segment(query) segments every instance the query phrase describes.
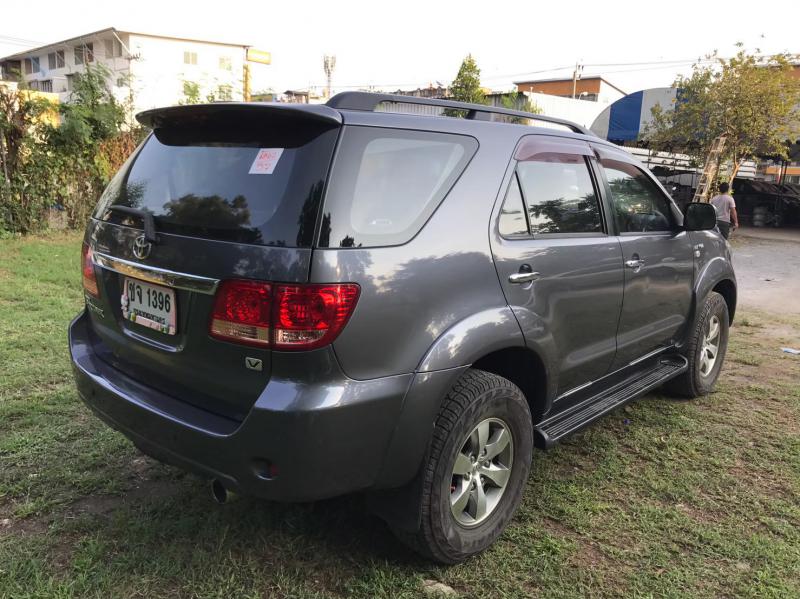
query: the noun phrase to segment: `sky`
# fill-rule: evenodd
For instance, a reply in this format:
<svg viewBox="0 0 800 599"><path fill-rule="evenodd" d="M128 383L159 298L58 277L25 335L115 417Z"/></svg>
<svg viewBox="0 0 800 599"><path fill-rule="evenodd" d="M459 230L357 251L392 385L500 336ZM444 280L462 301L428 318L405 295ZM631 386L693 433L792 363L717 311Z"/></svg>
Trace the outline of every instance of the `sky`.
<svg viewBox="0 0 800 599"><path fill-rule="evenodd" d="M374 87L385 90L410 89L438 82L449 83L455 76L462 59L471 52L481 69L483 86L496 90L511 90L513 80L571 77L576 62L584 64L583 75L601 75L628 93L645 88L670 85L678 74L690 74L692 62L716 49L723 57L735 54L737 41L765 53L800 52L800 1L782 0L759 4L738 1L670 0L666 2L598 1L544 2L507 0L503 2L404 0L391 2L271 1L180 2L141 0L134 3L37 0L35 13L23 2L8 2L0 18L0 56L108 27L180 37L229 41L246 44L272 52L272 64L253 66L253 89L282 91L324 85L323 54L335 54L334 90Z"/></svg>

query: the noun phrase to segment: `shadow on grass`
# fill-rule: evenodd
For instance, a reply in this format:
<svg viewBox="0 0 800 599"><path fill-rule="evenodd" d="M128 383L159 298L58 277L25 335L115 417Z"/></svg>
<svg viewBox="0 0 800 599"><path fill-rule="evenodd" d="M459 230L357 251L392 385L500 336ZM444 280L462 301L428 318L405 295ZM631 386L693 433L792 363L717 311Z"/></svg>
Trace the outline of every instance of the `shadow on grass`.
<svg viewBox="0 0 800 599"><path fill-rule="evenodd" d="M239 566L252 560L262 568L271 566L282 569L306 568L317 577L327 578L335 571L337 579L373 565L390 563L398 570L423 572L435 567L400 544L383 521L368 512L364 495L354 495L311 503L285 504L243 496L220 506L212 500L209 482L159 465L164 474L173 474L169 479L142 480L140 486L122 495L89 498L72 505L61 520L53 522L52 531L79 541L88 537L105 547L112 558L105 566L132 566L139 575L165 575L165 560L173 565L176 576L188 566L219 567L224 561ZM78 541L73 561L80 558L81 545Z"/></svg>

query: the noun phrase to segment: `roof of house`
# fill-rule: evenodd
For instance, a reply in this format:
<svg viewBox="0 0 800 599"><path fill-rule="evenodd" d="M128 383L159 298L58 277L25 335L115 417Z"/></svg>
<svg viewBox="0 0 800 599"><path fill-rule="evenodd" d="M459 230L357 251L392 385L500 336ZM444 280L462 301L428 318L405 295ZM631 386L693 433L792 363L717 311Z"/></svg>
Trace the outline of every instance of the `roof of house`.
<svg viewBox="0 0 800 599"><path fill-rule="evenodd" d="M514 85L519 85L541 83L572 82L574 78L570 77L563 77L559 78L553 78L529 80L513 81ZM586 80L600 80L621 93L625 95L625 92L601 76L597 75L591 75L587 76L581 76L577 81Z"/></svg>
<svg viewBox="0 0 800 599"><path fill-rule="evenodd" d="M106 33L123 33L181 41L198 42L228 46L237 46L245 48L250 47L250 44L228 42L159 34L138 32L125 29L119 29L112 27L103 29L78 36L46 44L10 55L0 58L0 61L20 59L48 48L56 46L67 46L82 40Z"/></svg>

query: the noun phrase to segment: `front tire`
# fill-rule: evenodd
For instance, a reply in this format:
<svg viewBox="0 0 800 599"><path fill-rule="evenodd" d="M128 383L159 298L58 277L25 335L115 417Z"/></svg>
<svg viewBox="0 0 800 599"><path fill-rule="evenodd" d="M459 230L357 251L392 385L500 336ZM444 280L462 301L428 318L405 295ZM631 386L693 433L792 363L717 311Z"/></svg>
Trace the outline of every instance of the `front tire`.
<svg viewBox="0 0 800 599"><path fill-rule="evenodd" d="M720 293L710 292L702 306L684 354L688 361L688 370L678 377L667 383L666 388L670 393L683 397L694 398L711 393L718 378L727 349L729 333L729 314L727 304Z"/></svg>
<svg viewBox="0 0 800 599"><path fill-rule="evenodd" d="M414 533L395 531L399 538L414 550L431 559L446 564L455 564L487 548L501 535L519 505L529 472L533 446L533 428L528 404L519 388L505 378L481 370L469 370L459 379L444 401L435 424L431 445L420 473L421 492L414 510L421 514L421 527Z"/></svg>

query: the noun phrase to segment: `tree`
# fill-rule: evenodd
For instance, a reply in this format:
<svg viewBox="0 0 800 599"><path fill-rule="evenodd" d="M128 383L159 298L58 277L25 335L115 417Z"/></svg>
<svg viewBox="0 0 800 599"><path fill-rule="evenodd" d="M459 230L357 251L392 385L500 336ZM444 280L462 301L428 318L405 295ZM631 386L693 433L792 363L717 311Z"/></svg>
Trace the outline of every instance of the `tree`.
<svg viewBox="0 0 800 599"><path fill-rule="evenodd" d="M48 208L64 209L69 226L83 227L104 186L141 140L144 133L143 129L132 126L125 127L125 105L118 103L108 87L110 72L105 67L88 64L85 72L75 74L71 103L55 105L33 91L24 89L24 82L17 86L0 85L0 232L27 233L45 226Z"/></svg>
<svg viewBox="0 0 800 599"><path fill-rule="evenodd" d="M53 175L48 163L44 140L48 129L47 120L57 114L54 105L26 89L8 84L0 84L0 231L28 232L43 226L45 209L53 195Z"/></svg>
<svg viewBox="0 0 800 599"><path fill-rule="evenodd" d="M87 64L85 72L75 74L73 91L69 103L59 105L62 118L59 126L51 128L47 137L48 162L51 170L59 179L58 196L55 203L64 208L69 225L75 227L83 226L105 185L113 174L108 156L103 152L104 143L118 137L126 120L124 107L114 97L108 83L111 73L104 65ZM135 129L125 133L135 137L138 133Z"/></svg>
<svg viewBox="0 0 800 599"><path fill-rule="evenodd" d="M715 61L711 66L694 66L691 76L677 78L674 84L678 91L676 103L671 111L658 105L652 109L653 121L645 133L645 138L654 149L689 154L699 164L704 163L714 140L722 135L726 135L726 144L717 166L730 160L733 165L730 178L732 182L742 161L762 156L786 157L788 139L795 139L800 129L800 80L791 77L791 55L781 54L766 57L748 53L739 43L737 55L729 59L719 57L716 52L709 56Z"/></svg>
<svg viewBox="0 0 800 599"><path fill-rule="evenodd" d="M524 93L519 91L505 94L501 97L501 101L504 108L511 110L521 111L539 115L543 112L541 108L530 100ZM521 117L508 117L507 122L522 124L527 123L529 119L525 119Z"/></svg>
<svg viewBox="0 0 800 599"><path fill-rule="evenodd" d="M202 101L199 83L193 81L185 80L183 82L183 91L184 99L180 100L179 104L185 105L188 104L200 104Z"/></svg>
<svg viewBox="0 0 800 599"><path fill-rule="evenodd" d="M68 154L87 156L92 155L99 143L116 135L125 121L125 112L123 106L117 102L110 90L107 81L111 74L108 68L103 65L95 65L87 64L86 72L74 74L73 88L69 103L60 104L61 123L50 132L49 141L53 147Z"/></svg>
<svg viewBox="0 0 800 599"><path fill-rule="evenodd" d="M480 70L474 58L469 54L462 62L457 75L451 84L450 89L451 96L454 100L471 103L482 104L486 103L485 95L480 84Z"/></svg>
<svg viewBox="0 0 800 599"><path fill-rule="evenodd" d="M51 103L35 96L28 91L19 87L0 83L0 172L6 182L19 169L21 161L25 158L23 149L34 143L39 134L39 125L44 114L54 108Z"/></svg>

